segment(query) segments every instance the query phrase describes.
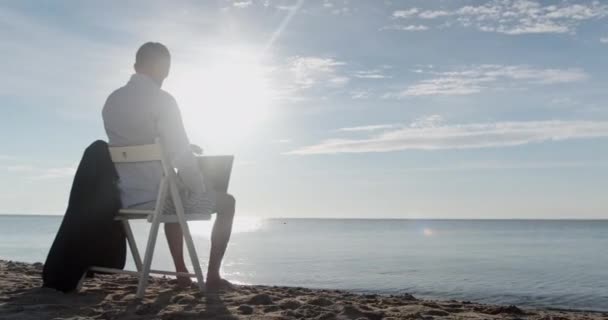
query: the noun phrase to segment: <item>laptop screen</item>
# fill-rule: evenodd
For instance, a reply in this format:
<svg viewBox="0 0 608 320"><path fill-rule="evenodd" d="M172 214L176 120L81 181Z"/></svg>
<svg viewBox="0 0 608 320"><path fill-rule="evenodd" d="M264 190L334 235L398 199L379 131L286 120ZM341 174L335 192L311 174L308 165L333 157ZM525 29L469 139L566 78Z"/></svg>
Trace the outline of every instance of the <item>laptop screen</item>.
<svg viewBox="0 0 608 320"><path fill-rule="evenodd" d="M234 156L230 155L219 155L215 156L198 156L197 159L207 187L210 187L218 193L227 193L234 159Z"/></svg>

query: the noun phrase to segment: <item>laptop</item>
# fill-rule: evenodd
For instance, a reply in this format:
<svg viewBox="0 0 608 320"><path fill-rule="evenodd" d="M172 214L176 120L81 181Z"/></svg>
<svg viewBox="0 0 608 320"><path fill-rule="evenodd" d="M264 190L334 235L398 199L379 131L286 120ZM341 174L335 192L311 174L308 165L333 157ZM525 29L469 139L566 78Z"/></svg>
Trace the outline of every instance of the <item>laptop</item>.
<svg viewBox="0 0 608 320"><path fill-rule="evenodd" d="M219 193L227 193L233 164L234 160L234 156L230 155L216 155L214 156L198 156L197 159L202 173L205 179L206 186L211 188Z"/></svg>

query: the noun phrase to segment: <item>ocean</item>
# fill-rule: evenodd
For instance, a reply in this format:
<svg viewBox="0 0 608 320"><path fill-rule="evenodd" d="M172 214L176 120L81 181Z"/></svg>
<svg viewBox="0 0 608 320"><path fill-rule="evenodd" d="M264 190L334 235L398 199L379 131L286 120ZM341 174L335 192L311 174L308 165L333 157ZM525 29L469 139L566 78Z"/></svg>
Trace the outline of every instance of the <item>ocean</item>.
<svg viewBox="0 0 608 320"><path fill-rule="evenodd" d="M410 293L423 298L467 300L484 303L511 304L527 307L578 309L608 311L608 221L494 220L367 220L345 219L269 219L239 218L235 223L234 231L223 266L224 277L237 283L339 289L388 294ZM0 259L43 263L62 218L58 216L0 216ZM191 226L198 252L205 270L209 247L210 222L194 222ZM153 264L154 268L173 268L164 236L160 234ZM140 221L133 226L142 252L148 225ZM133 268L133 263L129 259L128 267Z"/></svg>

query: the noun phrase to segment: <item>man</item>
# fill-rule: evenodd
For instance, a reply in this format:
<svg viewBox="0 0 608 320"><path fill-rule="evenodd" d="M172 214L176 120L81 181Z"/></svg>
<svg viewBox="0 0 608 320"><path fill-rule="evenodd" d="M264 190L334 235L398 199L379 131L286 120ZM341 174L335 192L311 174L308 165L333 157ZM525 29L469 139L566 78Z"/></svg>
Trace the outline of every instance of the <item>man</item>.
<svg viewBox="0 0 608 320"><path fill-rule="evenodd" d="M206 282L207 290L216 290L230 286L229 282L220 277L220 267L231 233L235 208L235 200L231 195L217 193L207 188L193 152L202 153L200 147L190 144L184 128L180 112L175 99L167 92L161 89L162 83L169 73L170 67L170 54L167 48L160 43L148 42L141 46L137 52L134 68L136 72L125 86L114 91L108 98L103 109L104 126L111 146L122 146L148 144L154 143L156 138L160 138L171 162L178 169L180 192L186 213L217 213L211 236L211 249ZM154 208L162 172L161 164L154 162L147 163L127 163L116 165L120 179L119 186L123 208L149 209ZM178 224L165 224L165 231L171 253L177 272L188 272L183 258L183 236ZM165 213L175 213L174 204L170 201L162 206ZM191 283L190 277L178 277L178 285L187 286Z"/></svg>

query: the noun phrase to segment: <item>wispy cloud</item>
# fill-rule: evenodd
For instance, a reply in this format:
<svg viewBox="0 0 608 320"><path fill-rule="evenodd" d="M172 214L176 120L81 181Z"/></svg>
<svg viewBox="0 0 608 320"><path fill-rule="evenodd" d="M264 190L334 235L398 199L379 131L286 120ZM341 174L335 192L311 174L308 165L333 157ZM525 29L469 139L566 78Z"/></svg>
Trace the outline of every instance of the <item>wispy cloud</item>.
<svg viewBox="0 0 608 320"><path fill-rule="evenodd" d="M373 69L369 70L363 70L355 72L354 76L355 78L366 79L383 79L388 78L388 76L384 74L384 70L380 69Z"/></svg>
<svg viewBox="0 0 608 320"><path fill-rule="evenodd" d="M68 178L73 177L77 169L73 167L60 167L58 168L48 168L44 169L37 175L32 177L31 179L36 180L56 179L61 178Z"/></svg>
<svg viewBox="0 0 608 320"><path fill-rule="evenodd" d="M332 14L337 15L347 15L352 13L356 9L353 5L350 0L323 0L322 7L327 10L329 10ZM311 3L316 5L319 3L311 2Z"/></svg>
<svg viewBox="0 0 608 320"><path fill-rule="evenodd" d="M601 39L600 37L600 42L603 43L608 43L608 37L602 37Z"/></svg>
<svg viewBox="0 0 608 320"><path fill-rule="evenodd" d="M5 170L9 172L17 172L15 173L24 172L30 172L35 171L35 168L33 166L29 165L7 165L9 166L5 166Z"/></svg>
<svg viewBox="0 0 608 320"><path fill-rule="evenodd" d="M467 171L490 170L514 170L537 169L575 168L592 167L606 167L607 163L597 162L575 161L552 161L530 162L517 162L495 161L486 161L484 162L475 162L459 163L451 165L441 166L417 167L404 168L398 171L411 172L432 172L455 171Z"/></svg>
<svg viewBox="0 0 608 320"><path fill-rule="evenodd" d="M304 0L226 0L229 6L241 9L252 8L256 7L261 8L274 9L280 11L292 11L297 9L301 5L297 2L304 2ZM317 12L326 12L335 15L347 15L357 8L347 0L335 1L327 0L321 1L307 1L306 5L302 12L303 13L309 14Z"/></svg>
<svg viewBox="0 0 608 320"><path fill-rule="evenodd" d="M585 3L573 3L566 1L555 4L543 4L539 1L523 0L494 0L478 6L470 5L451 10L422 10L418 8L412 8L394 11L392 15L392 19L421 19L428 20L446 18L449 24L459 24L465 27L473 27L485 32L494 32L514 35L540 33L574 33L582 22L595 19L600 19L608 16L608 5L602 4L599 0Z"/></svg>
<svg viewBox="0 0 608 320"><path fill-rule="evenodd" d="M16 164L14 165L10 165L4 166L5 171L8 172L23 175L23 177L29 180L42 180L64 178L69 178L73 177L76 171L76 167L40 167L32 165L26 164Z"/></svg>
<svg viewBox="0 0 608 320"><path fill-rule="evenodd" d="M380 30L387 30L406 31L424 31L429 30L429 27L425 25L411 25L395 24L391 24L393 25L389 25L381 27Z"/></svg>
<svg viewBox="0 0 608 320"><path fill-rule="evenodd" d="M337 129L336 131L343 132L365 132L383 130L394 128L398 126L399 125L393 124L382 124L380 125L370 125L351 127L346 127Z"/></svg>
<svg viewBox="0 0 608 320"><path fill-rule="evenodd" d="M433 19L437 18L451 15L451 13L447 11L439 10L437 11L424 11L420 12L418 16L423 19Z"/></svg>
<svg viewBox="0 0 608 320"><path fill-rule="evenodd" d="M284 144L292 142L291 141L291 139L287 139L283 138L284 139L277 139L271 142L276 143Z"/></svg>
<svg viewBox="0 0 608 320"><path fill-rule="evenodd" d="M235 1L233 4L234 7L239 8L246 8L252 5L253 3L253 1L249 0L247 1Z"/></svg>
<svg viewBox="0 0 608 320"><path fill-rule="evenodd" d="M420 70L420 73L427 73L433 75L433 78L423 80L406 88L402 91L389 93L384 95L385 98L401 98L411 96L448 95L466 95L478 93L486 89L498 88L505 86L517 84L547 85L552 84L576 82L585 80L589 77L583 70L575 68L567 69L545 69L519 65L514 66L498 65L481 65L477 66L472 66L452 71L442 72Z"/></svg>
<svg viewBox="0 0 608 320"><path fill-rule="evenodd" d="M331 77L328 81L329 84L336 87L342 87L349 83L350 82L350 78L345 76L334 76L336 77Z"/></svg>
<svg viewBox="0 0 608 320"><path fill-rule="evenodd" d="M574 139L608 138L608 121L563 121L552 120L548 121L528 121L462 124L450 125L444 124L425 126L402 126L396 129L392 125L376 125L369 127L376 130L366 130L375 133L364 138L335 138L324 140L317 144L306 146L289 152L286 154L299 155L353 153L387 152L405 150L432 150L488 148L516 146L551 141L562 141Z"/></svg>
<svg viewBox="0 0 608 320"><path fill-rule="evenodd" d="M346 64L345 62L339 61L333 58L328 58L308 56L309 57L296 57L292 58L289 64L289 68L293 74L295 79L295 84L300 88L304 89L312 87L318 84L322 84L334 86L343 86L349 82L349 78L343 75L338 74L338 68Z"/></svg>
<svg viewBox="0 0 608 320"><path fill-rule="evenodd" d="M350 93L351 98L356 100L361 99L367 99L371 97L371 92L368 90L352 90Z"/></svg>
<svg viewBox="0 0 608 320"><path fill-rule="evenodd" d="M403 10L397 10L393 12L392 16L395 18L408 18L416 16L419 12L420 10L417 8L409 8L411 9Z"/></svg>

